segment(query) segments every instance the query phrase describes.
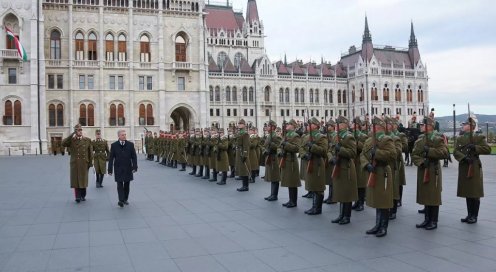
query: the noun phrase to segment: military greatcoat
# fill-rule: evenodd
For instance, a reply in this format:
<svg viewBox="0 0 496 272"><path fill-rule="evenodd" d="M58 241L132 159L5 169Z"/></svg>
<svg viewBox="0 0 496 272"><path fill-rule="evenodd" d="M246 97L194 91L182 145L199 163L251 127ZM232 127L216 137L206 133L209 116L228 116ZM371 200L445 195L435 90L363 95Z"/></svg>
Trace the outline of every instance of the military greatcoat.
<svg viewBox="0 0 496 272"><path fill-rule="evenodd" d="M62 145L65 147L67 147L71 155L70 162L70 170L71 188L88 188L88 171L91 166L92 168L93 154L91 140L86 137L82 137L79 139L72 136L76 135L74 133L69 136L63 140Z"/></svg>

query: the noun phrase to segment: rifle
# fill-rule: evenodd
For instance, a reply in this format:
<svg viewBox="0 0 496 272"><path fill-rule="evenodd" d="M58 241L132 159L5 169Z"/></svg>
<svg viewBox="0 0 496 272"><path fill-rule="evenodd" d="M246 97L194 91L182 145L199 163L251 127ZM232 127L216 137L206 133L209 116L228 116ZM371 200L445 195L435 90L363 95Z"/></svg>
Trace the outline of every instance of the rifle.
<svg viewBox="0 0 496 272"><path fill-rule="evenodd" d="M279 164L279 168L283 168L285 167L285 163L286 155L285 146L283 146L282 151L282 157ZM286 121L283 121L283 125L282 132L284 137L283 142L286 142L287 140Z"/></svg>
<svg viewBox="0 0 496 272"><path fill-rule="evenodd" d="M377 164L377 162L375 159L375 152L371 157L372 165L374 169L374 171L370 172L369 175L367 185L368 183L368 187L370 187L374 188L376 184L376 175L375 168ZM372 121L372 149L376 149L377 144L376 133L376 126L375 122Z"/></svg>
<svg viewBox="0 0 496 272"><path fill-rule="evenodd" d="M424 172L423 179L423 183L428 183L430 180L429 165L430 163L427 157L427 152L424 156L426 162L424 166ZM427 123L427 117L424 117L424 148L427 147L428 147L428 142Z"/></svg>
<svg viewBox="0 0 496 272"><path fill-rule="evenodd" d="M268 144L268 148L264 151L268 154L267 155L265 159L265 164L266 166L270 166L271 164L271 157L272 153L270 147L270 146L272 142L272 133L271 118L271 114L269 111L269 123L267 128L269 129ZM264 133L265 135L265 130Z"/></svg>
<svg viewBox="0 0 496 272"><path fill-rule="evenodd" d="M337 150L336 151L336 159L335 163L331 177L334 178L336 178L339 174L340 170L339 163L340 159ZM335 128L337 140L337 144L340 144L340 140L341 141L339 133L340 133L339 128L339 116L336 120L336 128Z"/></svg>
<svg viewBox="0 0 496 272"><path fill-rule="evenodd" d="M307 166L307 170L306 168L307 173L311 173L313 170L313 164L312 155L310 151L310 149L309 147L307 153L310 155L309 160ZM309 124L309 111L307 107L307 124L309 132L309 140L312 144L313 143L313 139L312 132L311 124Z"/></svg>
<svg viewBox="0 0 496 272"><path fill-rule="evenodd" d="M473 132L472 123L472 119L470 111L470 104L468 104L468 118L470 130L469 139L469 144L472 145L473 143ZM470 164L469 162L469 166L467 174L467 178L472 178L474 174L473 165L473 160ZM471 150L469 148L467 156L470 157L472 157Z"/></svg>

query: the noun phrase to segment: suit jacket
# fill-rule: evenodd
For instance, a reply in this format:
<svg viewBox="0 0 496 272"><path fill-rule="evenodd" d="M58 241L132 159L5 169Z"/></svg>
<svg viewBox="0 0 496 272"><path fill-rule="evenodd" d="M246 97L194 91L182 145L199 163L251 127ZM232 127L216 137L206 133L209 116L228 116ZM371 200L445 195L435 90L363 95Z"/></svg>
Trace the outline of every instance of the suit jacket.
<svg viewBox="0 0 496 272"><path fill-rule="evenodd" d="M138 167L137 162L137 157L133 142L125 141L123 147L118 140L111 145L109 160L108 163L108 174L114 174L115 180L117 182L129 182L133 180L133 171L137 171Z"/></svg>

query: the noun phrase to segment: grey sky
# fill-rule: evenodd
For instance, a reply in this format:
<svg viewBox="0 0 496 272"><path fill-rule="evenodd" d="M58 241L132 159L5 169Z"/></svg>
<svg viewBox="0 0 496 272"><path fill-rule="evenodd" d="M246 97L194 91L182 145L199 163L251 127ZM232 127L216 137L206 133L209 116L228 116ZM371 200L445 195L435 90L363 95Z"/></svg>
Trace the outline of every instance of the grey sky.
<svg viewBox="0 0 496 272"><path fill-rule="evenodd" d="M466 110L466 103L470 101L472 109L477 113L495 114L496 89L494 84L496 80L496 74L489 67L496 59L496 1L492 0L414 0L360 0L356 1L320 0L257 0L260 15L265 27L267 52L272 61L277 61L287 54L288 61L298 59L320 61L321 57L333 63L338 62L341 52L346 52L351 45L361 45L365 14L367 14L374 44L407 47L410 33L410 22L413 20L422 60L428 68L431 107L435 107L437 116L451 115L453 102L457 104L457 112L461 113ZM246 10L247 0L230 0L236 9Z"/></svg>

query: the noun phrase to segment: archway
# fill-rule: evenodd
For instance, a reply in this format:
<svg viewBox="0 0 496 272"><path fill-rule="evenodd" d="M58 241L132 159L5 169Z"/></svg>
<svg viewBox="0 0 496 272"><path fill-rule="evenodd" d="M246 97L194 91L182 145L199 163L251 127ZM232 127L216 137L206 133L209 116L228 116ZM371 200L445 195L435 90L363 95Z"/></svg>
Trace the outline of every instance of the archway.
<svg viewBox="0 0 496 272"><path fill-rule="evenodd" d="M170 116L172 120L172 123L168 125L171 127L171 130L178 131L185 131L190 129L194 123L193 116L190 110L184 106L180 106L173 111L172 112Z"/></svg>

